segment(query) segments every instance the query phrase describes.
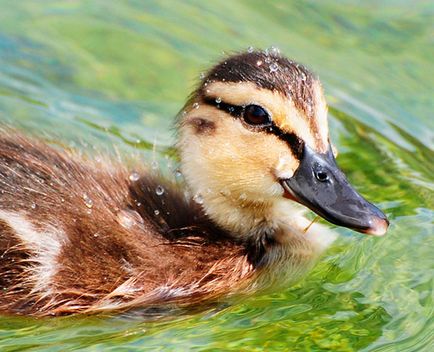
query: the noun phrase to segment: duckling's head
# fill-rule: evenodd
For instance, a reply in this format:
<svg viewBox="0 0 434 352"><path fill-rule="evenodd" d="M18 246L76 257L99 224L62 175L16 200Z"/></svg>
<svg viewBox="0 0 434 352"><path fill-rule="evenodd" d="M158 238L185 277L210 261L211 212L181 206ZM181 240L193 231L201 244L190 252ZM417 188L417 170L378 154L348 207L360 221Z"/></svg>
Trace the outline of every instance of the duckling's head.
<svg viewBox="0 0 434 352"><path fill-rule="evenodd" d="M184 108L180 118L179 146L182 171L195 197L203 206L208 215L223 228L241 236L247 236L261 226L272 226L277 222L275 208L284 201L301 203L331 222L361 232L377 235L385 234L388 224L385 214L362 197L350 186L341 170L337 167L329 139L327 117L327 107L321 85L318 79L303 66L277 54L256 51L243 53L228 57L209 71Z"/></svg>

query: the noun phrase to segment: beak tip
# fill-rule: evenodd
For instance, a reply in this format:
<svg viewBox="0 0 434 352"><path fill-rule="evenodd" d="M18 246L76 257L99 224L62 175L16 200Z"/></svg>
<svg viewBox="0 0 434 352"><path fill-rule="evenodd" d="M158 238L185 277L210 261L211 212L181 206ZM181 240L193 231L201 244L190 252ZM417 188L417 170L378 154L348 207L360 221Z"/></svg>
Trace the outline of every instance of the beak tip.
<svg viewBox="0 0 434 352"><path fill-rule="evenodd" d="M372 220L371 221L371 226L363 232L367 234L377 236L383 236L386 232L388 228L389 224L389 223L388 219L384 217L384 218L377 217Z"/></svg>

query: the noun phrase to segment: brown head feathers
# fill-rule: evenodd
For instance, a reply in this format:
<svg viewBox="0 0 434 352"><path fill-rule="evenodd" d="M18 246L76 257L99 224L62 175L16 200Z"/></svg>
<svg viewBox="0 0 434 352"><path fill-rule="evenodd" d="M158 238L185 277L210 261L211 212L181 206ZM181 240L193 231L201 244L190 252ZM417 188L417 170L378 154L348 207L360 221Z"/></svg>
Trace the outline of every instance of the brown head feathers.
<svg viewBox="0 0 434 352"><path fill-rule="evenodd" d="M315 101L313 83L317 79L305 66L281 56L277 51L263 51L243 52L224 59L208 72L198 90L198 94L205 97L207 96L206 88L210 83L219 82L231 82L236 83L249 82L253 83L259 88L276 91L291 99L296 107L310 116L313 114Z"/></svg>

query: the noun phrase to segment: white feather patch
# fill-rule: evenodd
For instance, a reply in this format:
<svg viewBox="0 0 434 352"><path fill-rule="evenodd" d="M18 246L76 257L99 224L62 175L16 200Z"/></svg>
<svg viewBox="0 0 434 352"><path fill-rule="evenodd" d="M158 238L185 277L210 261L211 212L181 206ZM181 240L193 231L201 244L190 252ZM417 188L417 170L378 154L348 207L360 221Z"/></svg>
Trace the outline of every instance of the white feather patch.
<svg viewBox="0 0 434 352"><path fill-rule="evenodd" d="M7 211L0 211L0 219L7 223L10 228L14 230L15 234L22 242L23 246L33 252L35 256L29 260L36 264L30 269L30 279L34 282L34 286L31 292L44 292L44 294L50 294L50 288L52 280L58 269L57 259L62 247L66 242L66 237L64 232L58 226L48 225L42 230L37 230L33 224L28 220L24 214Z"/></svg>

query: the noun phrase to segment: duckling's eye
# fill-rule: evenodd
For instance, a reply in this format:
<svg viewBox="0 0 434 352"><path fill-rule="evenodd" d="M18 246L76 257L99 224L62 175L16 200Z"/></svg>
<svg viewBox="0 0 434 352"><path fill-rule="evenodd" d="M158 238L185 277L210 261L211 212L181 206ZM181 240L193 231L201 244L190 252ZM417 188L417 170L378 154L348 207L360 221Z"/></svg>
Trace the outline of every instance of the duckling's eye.
<svg viewBox="0 0 434 352"><path fill-rule="evenodd" d="M270 125L271 123L271 119L268 113L261 107L257 105L249 105L245 107L243 115L244 121L251 125L258 126Z"/></svg>

